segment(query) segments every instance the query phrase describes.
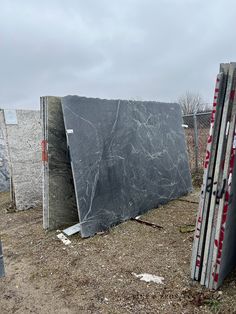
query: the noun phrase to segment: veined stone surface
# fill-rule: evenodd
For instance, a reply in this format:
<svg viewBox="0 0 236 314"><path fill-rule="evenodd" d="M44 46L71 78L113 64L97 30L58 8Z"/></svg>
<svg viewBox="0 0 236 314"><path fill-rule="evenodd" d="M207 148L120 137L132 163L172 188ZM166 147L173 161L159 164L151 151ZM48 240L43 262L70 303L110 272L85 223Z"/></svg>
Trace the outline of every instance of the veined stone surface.
<svg viewBox="0 0 236 314"><path fill-rule="evenodd" d="M41 113L43 132L43 139L46 147L45 156L43 163L43 223L45 229L53 229L73 224L74 223L78 223L78 213L76 205L75 194L71 169L69 156L67 147L65 130L60 97L49 97L41 97Z"/></svg>
<svg viewBox="0 0 236 314"><path fill-rule="evenodd" d="M17 120L17 124L11 125L6 125L9 150L9 158L11 166L11 175L13 188L13 192L16 209L19 210L27 209L38 206L42 203L42 176L41 153L41 138L40 113L39 111L27 110L16 110Z"/></svg>
<svg viewBox="0 0 236 314"><path fill-rule="evenodd" d="M4 120L4 115L2 110L0 110L0 192L10 191L10 177L9 173L8 156L7 146L6 133L6 128Z"/></svg>
<svg viewBox="0 0 236 314"><path fill-rule="evenodd" d="M71 162L80 221L82 237L92 236L97 232L102 231L120 222L136 216L178 197L190 192L192 188L184 135L182 127L182 117L179 105L166 103L95 99L76 96L67 96L61 99L68 143L70 150Z"/></svg>

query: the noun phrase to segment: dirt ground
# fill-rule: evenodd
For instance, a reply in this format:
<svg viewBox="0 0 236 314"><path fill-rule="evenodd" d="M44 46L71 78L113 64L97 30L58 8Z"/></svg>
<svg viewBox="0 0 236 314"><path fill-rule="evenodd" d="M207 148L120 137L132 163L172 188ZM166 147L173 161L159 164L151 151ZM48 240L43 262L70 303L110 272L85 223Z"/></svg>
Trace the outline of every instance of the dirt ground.
<svg viewBox="0 0 236 314"><path fill-rule="evenodd" d="M45 232L42 227L42 208L14 213L8 213L9 195L5 193L0 194L0 232L3 244L6 273L6 278L0 278L0 313L24 313L57 313L61 314L70 313L109 313L113 314L130 313L236 313L236 287L235 282L236 272L227 279L220 291L211 292L190 280L190 260L193 232L181 233L179 227L195 224L195 216L198 199L198 191L180 200L173 201L166 205L153 210L142 216L142 219L161 225L162 229L154 228L131 220L123 223L113 228L108 232L88 239L81 239L79 235L71 236L71 245L65 246L57 237L57 232ZM135 277L134 274L147 273L164 277L164 284L147 283Z"/></svg>

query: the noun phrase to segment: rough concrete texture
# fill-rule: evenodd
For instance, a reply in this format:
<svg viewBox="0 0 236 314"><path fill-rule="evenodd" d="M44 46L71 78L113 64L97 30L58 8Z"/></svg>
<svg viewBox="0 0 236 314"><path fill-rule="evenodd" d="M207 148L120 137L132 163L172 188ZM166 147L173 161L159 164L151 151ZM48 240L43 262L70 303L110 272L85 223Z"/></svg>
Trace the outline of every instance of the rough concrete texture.
<svg viewBox="0 0 236 314"><path fill-rule="evenodd" d="M10 178L8 164L8 154L7 150L6 131L6 127L5 127L3 111L1 109L0 111L0 192L2 192L9 191L10 187Z"/></svg>
<svg viewBox="0 0 236 314"><path fill-rule="evenodd" d="M42 202L42 176L41 153L41 145L40 145L42 134L41 135L40 116L40 111L22 110L16 110L17 118L17 125L6 125L9 150L9 156L11 167L11 171L13 190L14 200L17 211L18 210L28 209L40 205Z"/></svg>

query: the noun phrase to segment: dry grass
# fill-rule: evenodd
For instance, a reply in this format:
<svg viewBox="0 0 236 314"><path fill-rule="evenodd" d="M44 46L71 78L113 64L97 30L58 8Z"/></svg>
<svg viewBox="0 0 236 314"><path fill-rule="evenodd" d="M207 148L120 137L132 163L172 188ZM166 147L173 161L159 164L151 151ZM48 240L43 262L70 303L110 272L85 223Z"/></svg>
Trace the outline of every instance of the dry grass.
<svg viewBox="0 0 236 314"><path fill-rule="evenodd" d="M45 232L42 228L42 210L38 209L17 213L7 213L8 201L8 194L0 194L0 228L3 242L6 271L7 277L0 280L0 289L1 293L0 306L0 314L11 313L48 313L113 313L209 313L233 313L236 309L236 291L233 273L222 288L222 294L211 292L192 282L189 277L189 268L193 233L180 233L180 226L194 224L197 204L183 201L174 201L162 207L153 210L142 217L147 220L162 225L164 229L157 229L132 221L128 221L113 228L107 233L83 240L79 235L72 236L72 245L65 246L56 238L56 232ZM164 277L164 285L143 282L134 277L133 273L148 273ZM198 191L187 198L191 200L198 200Z"/></svg>

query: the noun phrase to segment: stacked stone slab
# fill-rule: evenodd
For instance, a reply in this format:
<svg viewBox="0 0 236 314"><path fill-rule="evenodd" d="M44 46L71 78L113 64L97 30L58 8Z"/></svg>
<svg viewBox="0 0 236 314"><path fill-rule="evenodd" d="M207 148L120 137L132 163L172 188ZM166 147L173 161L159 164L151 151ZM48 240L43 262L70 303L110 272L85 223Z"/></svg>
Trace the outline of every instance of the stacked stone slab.
<svg viewBox="0 0 236 314"><path fill-rule="evenodd" d="M197 280L210 289L217 289L231 270L236 266L236 248L235 244L236 234L236 229L234 226L236 219L236 195L235 191L236 181L236 168L235 163L236 141L235 133L236 117L236 99L235 95L236 83L236 63L221 64L220 68L220 72L217 76L214 96L210 130L208 140L205 160L204 165L204 172L196 224L196 228L194 237L191 267L191 275L192 279Z"/></svg>
<svg viewBox="0 0 236 314"><path fill-rule="evenodd" d="M58 228L62 226L67 226L78 222L78 213L76 205L75 194L69 155L69 151L67 147L66 137L62 110L61 103L61 98L57 97L41 97L41 114L43 133L42 150L43 172L43 227L50 230Z"/></svg>
<svg viewBox="0 0 236 314"><path fill-rule="evenodd" d="M9 169L8 154L6 136L6 127L4 119L4 115L3 110L0 110L0 192L5 192L10 190L10 178Z"/></svg>
<svg viewBox="0 0 236 314"><path fill-rule="evenodd" d="M51 229L80 222L81 237L88 237L128 219L144 213L149 210L187 193L192 190L184 133L182 127L182 118L179 104L117 100L109 100L72 96L60 97L41 97L41 105L43 129L44 191L43 195L44 217L44 227Z"/></svg>
<svg viewBox="0 0 236 314"><path fill-rule="evenodd" d="M5 276L5 270L3 257L3 253L1 239L0 242L0 278Z"/></svg>

